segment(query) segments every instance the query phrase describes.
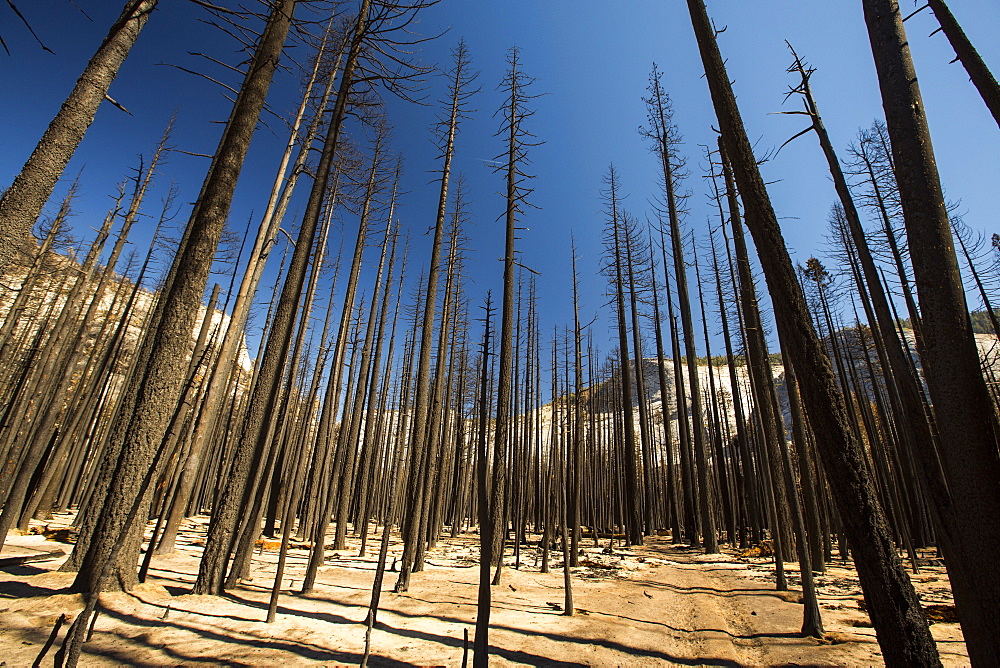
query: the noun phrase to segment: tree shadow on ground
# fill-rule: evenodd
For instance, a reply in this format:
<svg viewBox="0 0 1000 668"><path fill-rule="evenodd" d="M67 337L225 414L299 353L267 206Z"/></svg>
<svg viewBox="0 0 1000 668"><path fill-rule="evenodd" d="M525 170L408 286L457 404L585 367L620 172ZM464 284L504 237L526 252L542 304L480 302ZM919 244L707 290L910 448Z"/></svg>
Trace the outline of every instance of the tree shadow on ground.
<svg viewBox="0 0 1000 668"><path fill-rule="evenodd" d="M171 612L175 612L219 619L228 619L239 622L258 622L262 620L256 618L239 616L227 614L218 614L201 610L188 610L183 607L173 605L179 601L172 599L169 604L164 605L163 603L145 599L133 592L124 592L142 604L164 610L164 617ZM189 590L182 590L179 595L189 594Z"/></svg>
<svg viewBox="0 0 1000 668"><path fill-rule="evenodd" d="M39 567L28 565L11 565L0 568L0 572L19 577L28 577L44 573L49 572L49 569L37 568Z"/></svg>
<svg viewBox="0 0 1000 668"><path fill-rule="evenodd" d="M278 614L304 617L332 624L356 624L361 622L339 615L317 611L309 611L285 607L279 605L276 609ZM228 591L221 597L234 602L249 607L264 610L268 610L269 603L240 596L232 591ZM353 606L365 610L368 606L357 606ZM338 603L342 605L351 605L349 604Z"/></svg>
<svg viewBox="0 0 1000 668"><path fill-rule="evenodd" d="M633 580L632 582L638 586L651 589L668 590L683 595L695 595L699 594L714 595L725 597L752 596L767 596L785 600L788 592L781 592L772 589L742 588L736 588L728 589L703 586L685 587L664 582L657 582L646 580Z"/></svg>
<svg viewBox="0 0 1000 668"><path fill-rule="evenodd" d="M584 637L546 632L501 625L492 623L490 629L524 635L542 637L549 640L574 644L598 646L632 656L650 658L680 665L741 666L742 664L726 659L704 657L696 659L678 657L658 650L638 648L604 639ZM587 664L559 662L518 651L495 647L491 647L491 654L501 656L515 662L525 662L529 665L562 666L582 666ZM448 637L410 629L403 629L391 626L384 621L378 621L377 628L391 634L429 640L442 644L460 647L462 643L461 639ZM430 618L463 626L467 626L473 623L468 620L444 615L430 615L419 613L410 613L398 610L387 610L383 612L401 617L419 619ZM688 634L693 632L683 629L678 629L661 624L680 633ZM544 609L546 614L561 614L549 609ZM642 621L621 617L629 621L637 622ZM422 599L414 599L424 602L431 603ZM544 663L536 663L539 659Z"/></svg>
<svg viewBox="0 0 1000 668"><path fill-rule="evenodd" d="M0 582L0 597L5 598L30 598L35 597L50 596L58 594L70 593L69 585L48 587L36 585L29 583L17 581L7 581L5 582Z"/></svg>
<svg viewBox="0 0 1000 668"><path fill-rule="evenodd" d="M149 619L111 609L102 608L101 615L133 627L162 630L168 628L193 634L205 640L226 644L234 644L260 649L287 653L311 661L341 664L359 664L362 657L360 653L341 651L298 641L259 637L235 631L215 630L184 624L174 620ZM234 659L227 662L215 656L211 657L188 656L182 653L174 646L144 642L141 637L127 639L150 651L161 651L177 661L209 663L216 665L259 665L259 658L253 663L242 663ZM373 665L401 667L412 667L414 664L379 656L372 656ZM135 658L124 659L126 663L134 663ZM104 650L99 650L100 655L105 655Z"/></svg>
<svg viewBox="0 0 1000 668"><path fill-rule="evenodd" d="M600 616L613 617L641 624L663 626L675 632L686 634L715 632L726 635L734 639L746 640L766 638L779 639L801 639L805 637L799 632L762 632L746 634L740 634L722 629L704 627L692 629L679 628L663 622L633 618L623 615L593 611L587 611L590 616Z"/></svg>
<svg viewBox="0 0 1000 668"><path fill-rule="evenodd" d="M732 660L706 657L690 658L677 656L658 650L639 648L604 639L592 638L582 638L570 635L541 632L501 625L491 624L491 630L505 631L519 634L542 637L553 641L592 646L597 646L634 657L649 658L675 665L716 666L738 668L743 665ZM535 666L590 666L585 663L561 662L520 651L491 646L491 655L502 657L507 660ZM385 625L386 632L407 637L428 640L447 645L461 646L462 640L414 630L397 628ZM417 617L423 615L411 615Z"/></svg>
<svg viewBox="0 0 1000 668"><path fill-rule="evenodd" d="M704 665L734 667L742 665L727 659L702 657L695 659L676 656L658 650L636 647L604 639L574 636L493 624L490 629L522 635L541 637L552 641L583 645L597 646L631 656L652 659L678 665ZM463 647L463 639L418 630L401 628L388 623L383 618L375 625L378 630L399 637L426 641L459 649ZM538 666L553 666L561 668L573 668L589 665L584 663L561 661L523 651L492 646L491 654L512 662ZM279 606L278 614L302 617L333 624L354 624L361 625L362 621L319 611L311 611ZM432 615L394 610L383 610L382 613L404 618L421 619L429 618L463 627L471 625L474 621L446 615ZM224 596L227 600L257 609L266 610L268 604L228 591ZM712 629L687 630L656 622L645 622L663 626L681 634L688 634L700 631L716 631ZM337 601L339 605L365 610L368 606ZM317 602L330 599L312 595L303 598ZM617 615L608 615L632 622L642 623L644 621ZM548 608L540 608L539 612L546 614L560 614ZM435 602L408 595L410 599L430 604ZM784 637L783 634L772 634L767 637ZM752 636L732 636L744 639ZM408 665L388 663L383 665ZM205 614L200 611L191 614ZM234 618L227 615L220 616Z"/></svg>

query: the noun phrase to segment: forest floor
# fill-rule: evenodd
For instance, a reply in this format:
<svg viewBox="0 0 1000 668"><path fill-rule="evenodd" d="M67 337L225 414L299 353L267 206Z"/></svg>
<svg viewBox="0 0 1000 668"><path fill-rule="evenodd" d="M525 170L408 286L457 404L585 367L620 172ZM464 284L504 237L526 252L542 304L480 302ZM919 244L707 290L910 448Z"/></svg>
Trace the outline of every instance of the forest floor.
<svg viewBox="0 0 1000 668"><path fill-rule="evenodd" d="M878 665L882 662L853 568L836 561L818 580L826 639L799 638L802 609L795 592L774 591L774 563L763 557L739 557L734 550L707 556L690 547L671 545L667 537L651 537L643 547L607 549L585 539L582 566L572 569L575 616L563 616L562 553L551 554L552 571L540 573L537 546L522 548L520 570L509 553L500 585L494 587L490 634L491 665L569 666L744 665ZM351 538L346 551L329 551L314 594L298 596L308 552L302 545L290 550L276 622L264 623L277 552L269 541L255 557L251 579L224 597L190 595L205 534L205 517L186 521L175 554L153 557L149 580L129 593L103 594L92 640L87 645L80 665L358 665L364 650L365 625L379 542L370 538L366 557L357 557L360 542ZM408 593L394 594L395 573L386 573L377 625L372 635L371 666L461 666L464 630L474 634L478 575L478 535L467 534L442 540L428 555L426 569L412 576ZM65 593L74 575L54 571L64 557L0 567L0 659L10 666L31 665L61 613L73 615L83 607L80 596ZM912 577L925 605L947 617L952 602L944 568L931 561ZM940 622L931 627L945 666L968 664L958 623ZM72 548L37 535L10 536L1 558ZM56 529L66 526L67 517L48 522L49 535L65 539ZM401 546L395 538L390 544L389 564L401 554ZM794 564L786 564L794 586L798 586ZM54 647L42 665L51 665Z"/></svg>

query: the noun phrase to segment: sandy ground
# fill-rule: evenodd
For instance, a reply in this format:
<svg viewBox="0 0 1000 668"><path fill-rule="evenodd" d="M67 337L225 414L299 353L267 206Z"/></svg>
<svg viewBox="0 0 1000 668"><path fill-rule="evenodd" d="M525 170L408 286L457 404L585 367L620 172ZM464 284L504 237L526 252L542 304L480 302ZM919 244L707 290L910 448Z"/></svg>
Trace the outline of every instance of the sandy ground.
<svg viewBox="0 0 1000 668"><path fill-rule="evenodd" d="M639 548L605 550L586 540L582 566L572 570L576 615L564 616L561 554L552 554L553 572L539 573L536 546L522 548L520 570L505 568L500 586L494 587L490 640L492 665L568 666L751 665L879 665L882 660L866 613L858 606L861 595L853 569L838 562L819 577L823 616L828 638L822 641L797 637L802 615L795 593L773 591L774 564L763 558L742 558L731 552L708 556L656 536ZM377 557L378 540L369 540L368 555L360 558L356 539L341 553L329 553L314 594L298 596L307 550L291 549L276 623L264 623L277 552L263 549L254 561L253 578L224 597L187 595L195 574L205 518L186 521L176 554L154 557L149 580L132 592L101 595L102 610L81 663L85 665L358 665L364 650L364 624ZM377 626L372 635L372 666L461 666L464 632L474 633L478 572L475 562L478 536L472 534L442 541L428 555L427 569L413 575L408 593L392 594L395 573L386 574ZM31 665L45 641L58 615L81 610L80 597L65 593L73 575L54 572L62 557L0 569L0 658L9 666ZM945 665L967 665L961 633L957 623L937 623L931 626ZM951 604L950 594L942 566L922 567L915 580L925 604ZM37 535L11 536L1 557L71 548ZM401 553L401 546L393 539L389 563ZM794 564L787 564L795 586ZM53 650L42 665L51 665Z"/></svg>

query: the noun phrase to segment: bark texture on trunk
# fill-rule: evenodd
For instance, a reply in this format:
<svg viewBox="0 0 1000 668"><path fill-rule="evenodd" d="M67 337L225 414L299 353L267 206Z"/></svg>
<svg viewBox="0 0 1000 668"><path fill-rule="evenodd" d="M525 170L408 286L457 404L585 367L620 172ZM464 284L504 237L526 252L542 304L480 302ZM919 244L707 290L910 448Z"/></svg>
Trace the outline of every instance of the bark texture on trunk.
<svg viewBox="0 0 1000 668"><path fill-rule="evenodd" d="M882 97L922 318L924 372L936 416L940 444L939 455L948 486L947 499L936 499L944 528L942 545L970 658L975 664L994 665L1000 663L1000 581L982 575L988 573L1000 544L1000 524L982 519L1000 517L1000 466L994 409L981 369L952 238L952 231L935 161L927 120L899 9L895 0L865 0L863 4Z"/></svg>
<svg viewBox="0 0 1000 668"><path fill-rule="evenodd" d="M0 271L4 270L23 245L32 241L32 229L64 170L94 118L120 68L159 0L129 0L83 72L17 177L0 199Z"/></svg>
<svg viewBox="0 0 1000 668"><path fill-rule="evenodd" d="M145 495L141 485L145 473L153 463L182 390L188 364L186 359L193 342L192 335L202 297L239 174L283 48L295 6L294 0L282 0L274 9L245 79L204 186L201 198L188 225L187 236L173 264L180 268L164 297L163 315L152 337L152 352L139 386L135 408L126 428L123 451L95 531L74 586L79 591L95 593L101 590L108 563L122 549L118 545L128 531L127 519L137 498ZM134 562L119 570L118 585L126 589L136 584ZM134 517L145 518L149 501L147 496ZM123 558L132 550L125 548Z"/></svg>
<svg viewBox="0 0 1000 668"><path fill-rule="evenodd" d="M942 30L956 53L957 58L962 64L995 120L1000 126L1000 85L979 54L950 10L944 0L928 0L928 5L934 13L940 24Z"/></svg>
<svg viewBox="0 0 1000 668"><path fill-rule="evenodd" d="M876 634L887 663L898 665L940 665L940 661L919 601L896 553L886 519L865 469L861 447L848 427L844 399L837 388L833 370L817 336L738 109L725 67L703 0L688 0L688 5L722 135L743 200L747 225L752 232L773 303L782 306L775 309L776 324L798 375L804 403L814 427L817 442L854 552L855 561Z"/></svg>
<svg viewBox="0 0 1000 668"><path fill-rule="evenodd" d="M341 76L340 86L293 254L273 323L269 332L258 375L247 409L247 417L241 429L231 471L209 527L204 555L192 593L221 595L224 586L225 570L239 524L239 514L247 512L255 485L250 476L251 466L261 464L270 446L269 409L274 407L278 396L283 364L292 333L296 311L324 200L333 168L342 126L350 96L354 73L368 17L370 2L366 0L359 10L349 56Z"/></svg>

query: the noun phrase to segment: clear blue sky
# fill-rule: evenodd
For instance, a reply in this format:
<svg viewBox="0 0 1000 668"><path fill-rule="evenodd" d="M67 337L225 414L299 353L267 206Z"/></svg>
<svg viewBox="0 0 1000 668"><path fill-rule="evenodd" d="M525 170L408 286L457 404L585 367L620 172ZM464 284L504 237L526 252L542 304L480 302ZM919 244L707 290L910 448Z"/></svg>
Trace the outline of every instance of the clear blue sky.
<svg viewBox="0 0 1000 668"><path fill-rule="evenodd" d="M592 315L604 301L605 280L597 274L603 216L598 190L610 162L620 170L628 209L642 220L656 194L656 163L635 129L646 121L642 98L653 61L663 70L688 158L690 199L686 226L702 238L711 212L706 199L701 144L714 143L714 118L684 3L679 0L578 1L553 0L445 0L424 14L418 30L429 35L450 27L448 34L422 47L421 60L446 64L449 50L461 36L467 40L483 89L472 105L479 110L460 132L455 166L468 178L473 205L470 226L472 291L499 290L502 248L500 178L484 163L502 151L493 114L503 100L496 88L503 74L507 49L521 47L524 69L538 80L536 110L529 127L545 144L531 150L534 195L520 244L523 263L538 270L543 332L570 322L569 233L576 232L585 308ZM719 39L748 129L762 156L802 128L802 118L778 114L788 84L786 38L816 70L813 88L833 140L840 151L881 112L860 3L718 0L707 3L717 26L727 28ZM81 192L73 225L78 237L89 238L111 201L107 198L142 153L149 153L174 109L179 114L173 144L182 151L212 153L229 106L215 85L160 63L196 68L233 83L232 76L187 54L197 50L229 63L238 61L229 39L197 21L207 13L184 0L162 0L110 93L132 112L132 117L104 104L54 198L80 172ZM38 0L18 3L54 55L42 52L5 6L0 6L0 29L12 55L0 55L0 188L9 184L121 7L121 0L77 1L90 15L90 21L65 0ZM1000 132L958 64L941 34L929 38L934 18L926 11L907 24L947 196L962 201L967 224L993 232ZM835 195L814 137L799 138L762 168L795 260L822 254L827 215ZM406 192L397 214L416 237L412 263L426 263L424 230L432 223L436 196L428 171L438 168L427 129L437 109L390 101L389 115L396 128L394 147L405 156ZM252 210L261 211L283 138L280 123L272 119L256 135L230 220L241 228ZM968 0L952 0L953 9L989 65L1000 69L1000 4ZM167 184L175 179L183 203L195 197L206 166L206 159L173 154L145 211L155 216ZM271 94L270 108L283 115L296 107L294 76L281 74ZM444 94L443 79L429 81L430 101ZM605 342L611 319L603 315L594 332Z"/></svg>

